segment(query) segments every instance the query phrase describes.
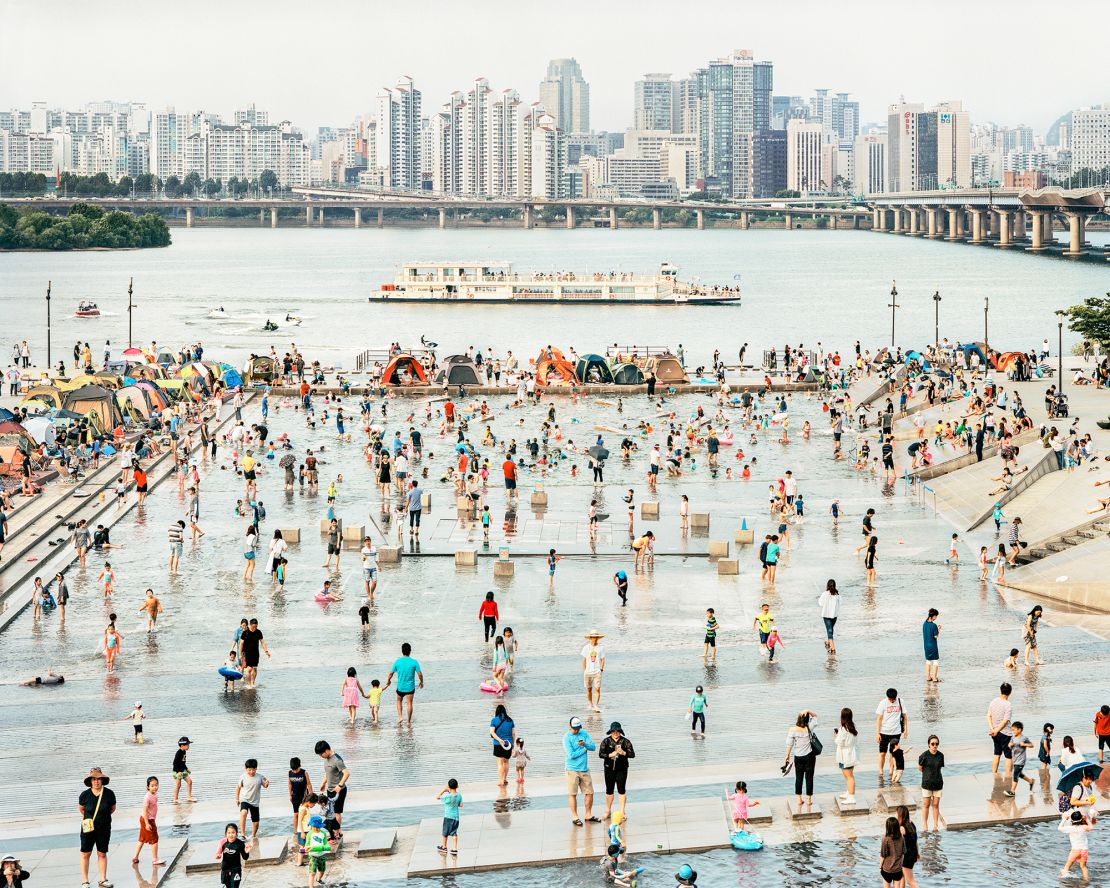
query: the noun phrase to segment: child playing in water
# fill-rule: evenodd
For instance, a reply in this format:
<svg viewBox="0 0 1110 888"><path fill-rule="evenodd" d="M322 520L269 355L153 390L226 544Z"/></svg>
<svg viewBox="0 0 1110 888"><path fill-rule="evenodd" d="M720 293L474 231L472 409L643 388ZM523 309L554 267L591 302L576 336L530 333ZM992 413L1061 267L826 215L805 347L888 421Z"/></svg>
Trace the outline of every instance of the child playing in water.
<svg viewBox="0 0 1110 888"><path fill-rule="evenodd" d="M517 737L515 746L513 752L513 759L517 777L516 781L519 785L524 783L524 775L527 765L530 760L530 756L524 747L524 739L521 737Z"/></svg>
<svg viewBox="0 0 1110 888"><path fill-rule="evenodd" d="M106 603L111 599L113 592L115 578L115 574L109 562L105 562L104 567L99 576L97 582L103 584L103 597Z"/></svg>
<svg viewBox="0 0 1110 888"><path fill-rule="evenodd" d="M378 724L378 716L382 691L380 680L374 678L371 682L371 687L369 692L366 696L369 702L372 724Z"/></svg>
<svg viewBox="0 0 1110 888"><path fill-rule="evenodd" d="M912 746L901 746L901 737L896 737L891 743L889 747L890 759L890 782L895 785L900 784L901 778L904 770L905 752L912 748Z"/></svg>
<svg viewBox="0 0 1110 888"><path fill-rule="evenodd" d="M1081 810L1075 809L1059 824L1058 829L1069 837L1071 848L1065 864L1059 875L1061 879L1068 878L1073 865L1078 862L1084 883L1090 880L1087 865L1089 852L1087 833L1093 829Z"/></svg>
<svg viewBox="0 0 1110 888"><path fill-rule="evenodd" d="M737 781L735 785L735 792L726 792L726 798L732 802L732 819L734 832L742 831L746 829L749 807L759 805L758 801L753 802L748 799L746 781Z"/></svg>
<svg viewBox="0 0 1110 888"><path fill-rule="evenodd" d="M978 561L980 569L980 580L986 581L988 569L988 550L986 546L982 546L980 549Z"/></svg>
<svg viewBox="0 0 1110 888"><path fill-rule="evenodd" d="M341 688L343 706L348 710L349 724L354 725L360 699L367 696L358 678L354 667L348 667L347 675Z"/></svg>
<svg viewBox="0 0 1110 888"><path fill-rule="evenodd" d="M1019 655L1019 650L1016 648L1012 648L1008 657L1004 662L1004 667L1008 669L1015 669Z"/></svg>
<svg viewBox="0 0 1110 888"><path fill-rule="evenodd" d="M785 647L777 630L772 628L768 636L766 644L768 652L768 662L773 662L775 654L775 647Z"/></svg>

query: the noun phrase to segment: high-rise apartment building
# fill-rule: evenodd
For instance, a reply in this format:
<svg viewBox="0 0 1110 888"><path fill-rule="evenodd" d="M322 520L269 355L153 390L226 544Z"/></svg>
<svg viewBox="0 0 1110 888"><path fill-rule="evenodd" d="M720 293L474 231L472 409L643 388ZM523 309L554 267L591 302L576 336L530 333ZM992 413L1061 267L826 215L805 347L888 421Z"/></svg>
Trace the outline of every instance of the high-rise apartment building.
<svg viewBox="0 0 1110 888"><path fill-rule="evenodd" d="M379 93L376 126L376 157L383 185L388 188L413 191L422 189L422 167L420 153L422 137L421 92L416 89L412 77L405 76L392 88L385 88Z"/></svg>
<svg viewBox="0 0 1110 888"><path fill-rule="evenodd" d="M489 195L496 197L512 197L517 195L519 190L519 166L516 159L521 121L521 103L516 90L505 89L490 107L489 132Z"/></svg>
<svg viewBox="0 0 1110 888"><path fill-rule="evenodd" d="M797 119L793 119L788 122L786 131L787 143L787 188L800 192L804 197L813 192L824 192L829 190L829 185L825 160L825 127L820 121L808 122Z"/></svg>
<svg viewBox="0 0 1110 888"><path fill-rule="evenodd" d="M555 199L561 196L563 181L563 159L562 133L553 115L549 113L541 113L534 121L531 137L531 160L530 169L531 187L525 196L547 199Z"/></svg>
<svg viewBox="0 0 1110 888"><path fill-rule="evenodd" d="M460 193L470 196L490 195L490 139L491 89L486 78L478 78L466 95L463 109L461 138L462 164Z"/></svg>
<svg viewBox="0 0 1110 888"><path fill-rule="evenodd" d="M633 128L637 130L666 130L672 132L682 132L682 110L680 98L680 84L672 81L670 73L649 73L634 84Z"/></svg>
<svg viewBox="0 0 1110 888"><path fill-rule="evenodd" d="M1084 169L1097 170L1110 166L1110 104L1104 103L1103 105L1073 110L1069 137L1072 156L1072 169L1076 171Z"/></svg>
<svg viewBox="0 0 1110 888"><path fill-rule="evenodd" d="M589 86L583 77L579 63L574 58L554 59L549 63L546 77L539 84L539 101L554 117L557 127L565 133L584 133L590 131Z"/></svg>

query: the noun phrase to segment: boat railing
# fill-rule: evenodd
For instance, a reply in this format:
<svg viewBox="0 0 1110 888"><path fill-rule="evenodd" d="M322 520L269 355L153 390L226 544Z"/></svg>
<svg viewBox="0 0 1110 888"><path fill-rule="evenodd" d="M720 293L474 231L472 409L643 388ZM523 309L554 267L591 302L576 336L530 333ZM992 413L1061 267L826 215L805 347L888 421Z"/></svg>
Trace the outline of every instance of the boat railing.
<svg viewBox="0 0 1110 888"><path fill-rule="evenodd" d="M606 357L615 357L619 355L627 361L631 360L632 355L636 355L637 358L655 355L672 354L672 349L668 346L659 346L626 344L615 344L606 347L605 353Z"/></svg>

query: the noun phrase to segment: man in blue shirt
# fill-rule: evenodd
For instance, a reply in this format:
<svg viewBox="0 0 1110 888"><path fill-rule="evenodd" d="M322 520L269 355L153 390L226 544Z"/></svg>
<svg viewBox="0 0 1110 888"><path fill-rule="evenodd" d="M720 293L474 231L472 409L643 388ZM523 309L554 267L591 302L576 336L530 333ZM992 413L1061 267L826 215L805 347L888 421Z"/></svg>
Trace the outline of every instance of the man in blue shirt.
<svg viewBox="0 0 1110 888"><path fill-rule="evenodd" d="M939 668L939 647L938 638L941 626L935 621L940 612L935 608L930 608L926 620L922 626L923 642L925 662L926 682L939 682L938 672Z"/></svg>
<svg viewBox="0 0 1110 888"><path fill-rule="evenodd" d="M584 729L579 718L573 716L569 722L569 730L564 736L565 768L569 805L572 816L572 822L577 826L583 826L583 820L578 817L577 796L580 790L584 797L585 819L591 822L600 822L600 819L592 815L592 806L594 793L592 780L588 767L588 753L596 749L596 744Z"/></svg>
<svg viewBox="0 0 1110 888"><path fill-rule="evenodd" d="M411 652L411 645L405 641L401 648L402 656L393 663L383 691L391 685L396 674L397 680L397 705L398 725L403 722L403 703L406 697L409 699L408 722L411 727L415 692L418 682L421 690L424 686L423 675L418 661L410 656Z"/></svg>

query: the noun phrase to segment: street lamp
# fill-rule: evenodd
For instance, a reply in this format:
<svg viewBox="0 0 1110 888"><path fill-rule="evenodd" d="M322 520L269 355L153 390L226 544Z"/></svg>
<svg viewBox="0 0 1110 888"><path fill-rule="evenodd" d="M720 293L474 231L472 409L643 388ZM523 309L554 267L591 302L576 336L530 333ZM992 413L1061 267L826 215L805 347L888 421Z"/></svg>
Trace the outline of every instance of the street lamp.
<svg viewBox="0 0 1110 888"><path fill-rule="evenodd" d="M1063 352L1062 349L1062 333L1063 323L1061 320L1058 324L1058 387L1062 389L1063 382L1062 359Z"/></svg>
<svg viewBox="0 0 1110 888"><path fill-rule="evenodd" d="M132 327L133 305L132 301L133 287L133 278L129 278L128 301L128 348L132 348Z"/></svg>
<svg viewBox="0 0 1110 888"><path fill-rule="evenodd" d="M52 281L48 281L48 287L46 293L47 332L47 368L49 369L52 365L51 342L51 297Z"/></svg>
<svg viewBox="0 0 1110 888"><path fill-rule="evenodd" d="M894 349L895 339L895 319L896 309L899 307L896 301L897 296L896 281L892 281L892 288L890 293L891 301L888 306L892 310L891 325L891 348Z"/></svg>
<svg viewBox="0 0 1110 888"><path fill-rule="evenodd" d="M989 354L989 297L985 297L984 306L984 343L985 351Z"/></svg>
<svg viewBox="0 0 1110 888"><path fill-rule="evenodd" d="M939 306L942 300L938 289L932 297L935 305L935 343L937 348L939 349Z"/></svg>

